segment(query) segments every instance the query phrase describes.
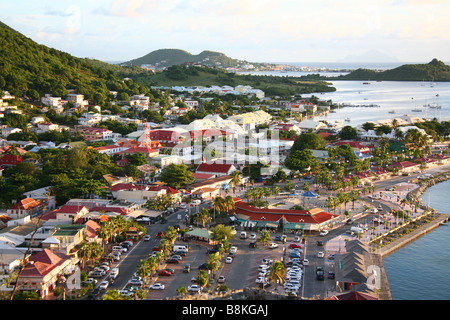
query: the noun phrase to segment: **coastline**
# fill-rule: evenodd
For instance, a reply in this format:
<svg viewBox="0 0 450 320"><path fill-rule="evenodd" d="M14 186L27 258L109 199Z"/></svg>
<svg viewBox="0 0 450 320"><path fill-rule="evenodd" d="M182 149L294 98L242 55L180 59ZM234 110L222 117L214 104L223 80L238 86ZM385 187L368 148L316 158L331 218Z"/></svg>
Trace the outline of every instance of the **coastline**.
<svg viewBox="0 0 450 320"><path fill-rule="evenodd" d="M449 172L443 173L431 179L426 180L421 183L419 187L411 191L407 194L407 198L419 204L419 207L424 210L429 212L433 217L433 220L425 224L396 240L381 248L381 257L383 258L412 242L422 236L438 227L443 222L450 220L450 214L439 213L434 209L423 204L421 197L425 190L438 183L446 181L450 179L450 170Z"/></svg>

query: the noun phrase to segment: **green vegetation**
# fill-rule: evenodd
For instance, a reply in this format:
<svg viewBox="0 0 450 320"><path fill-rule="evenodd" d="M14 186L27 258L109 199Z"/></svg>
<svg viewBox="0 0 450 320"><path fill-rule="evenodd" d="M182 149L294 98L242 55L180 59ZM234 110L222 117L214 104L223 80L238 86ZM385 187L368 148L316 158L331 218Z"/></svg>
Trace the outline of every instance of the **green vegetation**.
<svg viewBox="0 0 450 320"><path fill-rule="evenodd" d="M379 72L367 69L358 69L346 75L333 78L333 80L363 80L408 81L450 81L450 66L446 65L441 61L434 58L429 64L406 64L396 68Z"/></svg>
<svg viewBox="0 0 450 320"><path fill-rule="evenodd" d="M158 67L169 67L175 65L180 65L186 62L195 63L200 63L207 66L213 67L217 64L224 68L231 67L235 67L243 62L232 58L231 58L220 52L208 51L206 50L197 55L193 55L186 51L178 49L159 49L144 56L121 64L122 65L132 65L139 66L147 64L150 65L154 65L158 64Z"/></svg>

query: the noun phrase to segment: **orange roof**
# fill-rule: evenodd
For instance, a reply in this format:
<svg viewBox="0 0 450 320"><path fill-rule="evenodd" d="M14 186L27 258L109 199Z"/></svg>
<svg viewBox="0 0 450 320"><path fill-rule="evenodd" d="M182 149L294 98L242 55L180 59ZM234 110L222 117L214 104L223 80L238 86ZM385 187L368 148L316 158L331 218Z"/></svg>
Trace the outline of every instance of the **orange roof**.
<svg viewBox="0 0 450 320"><path fill-rule="evenodd" d="M31 198L26 198L19 201L11 207L9 208L12 209L20 209L27 210L35 208L39 206L40 204L40 202L35 200Z"/></svg>

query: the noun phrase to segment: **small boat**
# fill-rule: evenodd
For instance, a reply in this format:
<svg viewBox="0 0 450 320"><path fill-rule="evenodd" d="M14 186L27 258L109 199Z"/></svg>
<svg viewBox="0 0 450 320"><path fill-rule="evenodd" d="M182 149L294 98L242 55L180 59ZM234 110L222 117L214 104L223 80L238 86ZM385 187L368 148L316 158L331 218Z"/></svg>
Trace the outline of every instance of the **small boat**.
<svg viewBox="0 0 450 320"><path fill-rule="evenodd" d="M422 109L419 109L415 108L417 109L413 109L410 111L415 112L422 112Z"/></svg>
<svg viewBox="0 0 450 320"><path fill-rule="evenodd" d="M387 113L394 114L398 113L394 110L392 110Z"/></svg>
<svg viewBox="0 0 450 320"><path fill-rule="evenodd" d="M345 121L347 122L351 122L351 118L346 118Z"/></svg>
<svg viewBox="0 0 450 320"><path fill-rule="evenodd" d="M440 225L447 226L448 226L448 222L441 222Z"/></svg>
<svg viewBox="0 0 450 320"><path fill-rule="evenodd" d="M369 82L363 82L364 85L369 85L371 83Z"/></svg>

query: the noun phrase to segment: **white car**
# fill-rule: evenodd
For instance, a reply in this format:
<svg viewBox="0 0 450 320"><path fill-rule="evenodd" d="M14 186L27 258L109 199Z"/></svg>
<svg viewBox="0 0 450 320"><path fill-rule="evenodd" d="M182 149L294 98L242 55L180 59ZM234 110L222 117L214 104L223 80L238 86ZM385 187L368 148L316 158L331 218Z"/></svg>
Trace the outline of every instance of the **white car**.
<svg viewBox="0 0 450 320"><path fill-rule="evenodd" d="M100 289L105 290L106 290L109 284L109 282L107 281L102 281L99 286Z"/></svg>
<svg viewBox="0 0 450 320"><path fill-rule="evenodd" d="M317 255L318 258L324 258L324 252L318 252Z"/></svg>
<svg viewBox="0 0 450 320"><path fill-rule="evenodd" d="M269 267L269 265L263 264L264 265L259 265L258 270L259 271L267 270Z"/></svg>
<svg viewBox="0 0 450 320"><path fill-rule="evenodd" d="M253 233L249 235L249 239L251 240L255 240L256 238L256 234Z"/></svg>
<svg viewBox="0 0 450 320"><path fill-rule="evenodd" d="M255 282L259 284L263 284L267 283L267 278L263 276L258 276Z"/></svg>
<svg viewBox="0 0 450 320"><path fill-rule="evenodd" d="M273 262L273 260L269 258L266 258L262 260L262 263L265 265L271 265Z"/></svg>
<svg viewBox="0 0 450 320"><path fill-rule="evenodd" d="M300 236L295 236L293 240L295 242L300 242Z"/></svg>
<svg viewBox="0 0 450 320"><path fill-rule="evenodd" d="M163 284L159 283L155 283L149 286L150 289L161 290L165 289L165 286Z"/></svg>
<svg viewBox="0 0 450 320"><path fill-rule="evenodd" d="M237 247L236 246L232 246L230 249L230 253L231 253L235 254L237 251Z"/></svg>
<svg viewBox="0 0 450 320"><path fill-rule="evenodd" d="M303 265L305 266L309 265L309 260L307 259L303 259Z"/></svg>
<svg viewBox="0 0 450 320"><path fill-rule="evenodd" d="M224 283L225 281L225 276L219 276L218 281L218 283Z"/></svg>
<svg viewBox="0 0 450 320"><path fill-rule="evenodd" d="M151 236L149 235L145 235L144 240L145 241L149 241L151 238Z"/></svg>
<svg viewBox="0 0 450 320"><path fill-rule="evenodd" d="M232 263L233 260L232 257L227 257L225 261L225 263L229 264Z"/></svg>
<svg viewBox="0 0 450 320"><path fill-rule="evenodd" d="M278 244L276 243L270 243L269 246L270 249L273 249L278 247Z"/></svg>
<svg viewBox="0 0 450 320"><path fill-rule="evenodd" d="M328 231L326 230L322 230L319 235L322 236L326 236L328 233Z"/></svg>
<svg viewBox="0 0 450 320"><path fill-rule="evenodd" d="M202 290L200 286L196 285L192 285L188 287L188 292L201 292L201 290Z"/></svg>
<svg viewBox="0 0 450 320"><path fill-rule="evenodd" d="M133 294L133 292L127 289L122 289L124 290L120 290L119 293L120 295L125 296L132 296Z"/></svg>

